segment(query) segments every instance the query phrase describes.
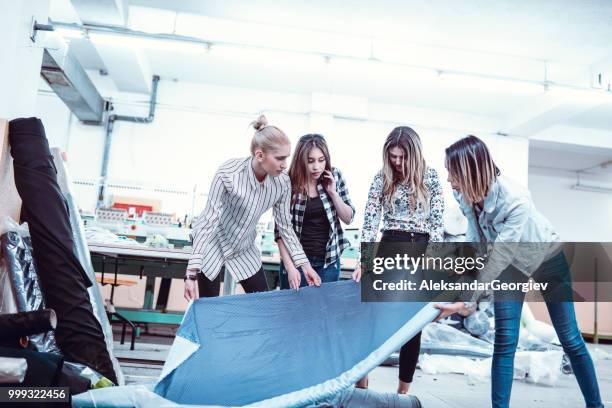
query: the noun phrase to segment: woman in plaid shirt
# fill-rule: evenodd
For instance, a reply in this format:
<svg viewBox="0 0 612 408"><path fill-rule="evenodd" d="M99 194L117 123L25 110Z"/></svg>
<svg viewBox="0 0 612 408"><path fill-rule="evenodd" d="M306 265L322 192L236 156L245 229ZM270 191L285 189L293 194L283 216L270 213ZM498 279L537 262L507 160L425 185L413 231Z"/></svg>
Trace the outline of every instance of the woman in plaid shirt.
<svg viewBox="0 0 612 408"><path fill-rule="evenodd" d="M376 174L369 190L361 236L361 242L376 242L380 221L383 221L381 242L394 243L411 243L404 246L411 256L420 256L424 251L428 242L443 242L443 223L444 201L442 194L442 187L436 170L426 165L419 136L411 127L401 126L395 128L388 136L383 148L383 169ZM400 348L398 393L403 394L408 392L416 367L420 350L420 332ZM361 275L361 268L359 263L353 274L353 279L359 282ZM367 375L357 383L357 387L367 388ZM387 251L397 251L397 247L389 244ZM391 258L395 253L389 253L384 255Z"/></svg>
<svg viewBox="0 0 612 408"><path fill-rule="evenodd" d="M353 220L355 209L350 199L347 187L340 170L331 166L329 150L323 136L316 134L309 134L300 138L297 144L289 171L292 188L291 213L293 227L312 266L320 276L322 282L338 281L340 272L340 257L344 249L350 245L343 232L340 221L348 224ZM280 267L280 279L281 289L296 289L307 284L303 274L296 268L282 239L275 229L275 239L278 245L282 260Z"/></svg>

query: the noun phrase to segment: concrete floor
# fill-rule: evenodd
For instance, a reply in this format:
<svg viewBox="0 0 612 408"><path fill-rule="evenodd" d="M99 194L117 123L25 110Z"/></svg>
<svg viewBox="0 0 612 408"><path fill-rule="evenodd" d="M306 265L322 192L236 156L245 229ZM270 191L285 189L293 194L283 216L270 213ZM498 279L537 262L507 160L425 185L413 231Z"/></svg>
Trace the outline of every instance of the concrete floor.
<svg viewBox="0 0 612 408"><path fill-rule="evenodd" d="M418 396L425 408L470 408L489 407L490 386L488 382L469 385L466 376L458 374L448 374L428 375L418 369L410 392ZM514 380L511 407L571 408L585 407L574 376L562 374L559 383L553 387L528 383L521 380ZM161 370L163 362L168 352L171 339L158 337L148 338L146 336L136 343L136 351L129 351L129 344L121 345L115 343L115 354L120 358L127 358L131 361L121 363L127 383L139 383L155 381ZM385 367L381 366L371 372L369 383L371 389L381 392L395 392L397 384L398 367ZM604 405L612 407L612 360L600 359L595 363ZM612 356L612 345L596 345L588 344L594 356L593 349L598 348ZM144 359L148 362L138 362L133 359Z"/></svg>

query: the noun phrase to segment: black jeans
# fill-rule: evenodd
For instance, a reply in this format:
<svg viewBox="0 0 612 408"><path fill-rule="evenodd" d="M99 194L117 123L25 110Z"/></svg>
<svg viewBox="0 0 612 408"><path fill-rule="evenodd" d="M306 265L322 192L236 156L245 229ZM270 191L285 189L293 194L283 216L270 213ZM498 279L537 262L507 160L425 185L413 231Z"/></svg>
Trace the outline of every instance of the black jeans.
<svg viewBox="0 0 612 408"><path fill-rule="evenodd" d="M199 297L215 297L219 295L221 282L224 274L225 268L222 268L217 277L213 281L209 280L203 273L197 273L198 281ZM268 291L268 287L264 271L262 266L257 273L248 278L241 281L240 282L245 292L248 293L261 292Z"/></svg>
<svg viewBox="0 0 612 408"><path fill-rule="evenodd" d="M399 379L404 382L408 383L412 382L419 356L421 341L421 331L401 347L399 355ZM389 242L420 243L424 245L412 246L406 248L411 256L418 256L426 250L426 245L429 241L429 234L405 231L393 230L384 230L381 243ZM389 256L393 254L385 254L385 256Z"/></svg>

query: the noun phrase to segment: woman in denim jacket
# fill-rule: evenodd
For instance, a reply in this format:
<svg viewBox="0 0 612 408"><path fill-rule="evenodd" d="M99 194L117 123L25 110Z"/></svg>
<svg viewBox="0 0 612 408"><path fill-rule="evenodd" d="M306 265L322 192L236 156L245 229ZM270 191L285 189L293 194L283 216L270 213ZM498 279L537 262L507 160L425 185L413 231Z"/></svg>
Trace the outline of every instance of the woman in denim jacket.
<svg viewBox="0 0 612 408"><path fill-rule="evenodd" d="M480 282L490 282L494 279L515 282L526 282L529 278L552 285L542 292L554 327L565 352L569 358L587 407L603 407L593 363L577 325L573 304L569 266L561 249L560 240L548 220L535 209L529 191L500 174L484 142L474 136L469 136L458 141L446 149L446 164L449 179L462 211L468 220L467 241L491 246L487 254L488 261L477 277ZM494 295L495 329L494 351L492 365L492 407L497 408L508 408L513 378L513 363L519 335L521 313L524 294L519 291L515 293L496 291ZM465 310L466 305L461 301L453 304L437 305L441 310L440 318ZM470 298L476 302L484 293L475 291Z"/></svg>

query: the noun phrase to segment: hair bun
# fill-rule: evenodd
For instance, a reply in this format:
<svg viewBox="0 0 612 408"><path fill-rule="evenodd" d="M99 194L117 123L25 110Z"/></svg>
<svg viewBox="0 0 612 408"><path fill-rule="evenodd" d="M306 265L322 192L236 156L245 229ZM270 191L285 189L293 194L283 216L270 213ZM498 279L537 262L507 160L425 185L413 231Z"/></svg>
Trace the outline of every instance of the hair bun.
<svg viewBox="0 0 612 408"><path fill-rule="evenodd" d="M262 129L269 124L268 123L266 116L262 114L256 120L252 122L251 123L251 124L257 132L258 131Z"/></svg>

